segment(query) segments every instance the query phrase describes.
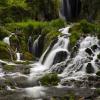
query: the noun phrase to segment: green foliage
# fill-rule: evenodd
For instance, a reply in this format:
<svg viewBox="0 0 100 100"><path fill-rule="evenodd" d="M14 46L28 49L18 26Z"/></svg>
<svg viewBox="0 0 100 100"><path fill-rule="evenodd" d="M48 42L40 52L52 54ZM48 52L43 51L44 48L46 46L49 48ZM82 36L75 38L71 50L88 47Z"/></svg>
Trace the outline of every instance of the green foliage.
<svg viewBox="0 0 100 100"><path fill-rule="evenodd" d="M9 71L7 72L14 71L15 67L14 65L4 65L3 68L4 71Z"/></svg>
<svg viewBox="0 0 100 100"><path fill-rule="evenodd" d="M0 59L10 59L10 54L9 53L7 44L3 43L5 42L0 41Z"/></svg>
<svg viewBox="0 0 100 100"><path fill-rule="evenodd" d="M58 84L59 80L59 79L56 73L51 73L47 74L40 79L41 84L45 86L54 86Z"/></svg>
<svg viewBox="0 0 100 100"><path fill-rule="evenodd" d="M82 20L80 23L80 27L83 33L91 33L95 32L95 25L90 23L85 20Z"/></svg>
<svg viewBox="0 0 100 100"><path fill-rule="evenodd" d="M29 19L34 20L32 19L37 20L49 20L53 19L58 18L58 12L59 4L59 0L48 0L40 2L42 1L40 0L30 0L32 1L28 0L0 0L0 22L3 24L13 22L25 21Z"/></svg>
<svg viewBox="0 0 100 100"><path fill-rule="evenodd" d="M100 13L100 0L81 0L82 4L81 10L81 14L82 18L85 18L91 21L92 21L97 18L98 14L100 14L99 11ZM99 18L100 20L100 17Z"/></svg>
<svg viewBox="0 0 100 100"><path fill-rule="evenodd" d="M77 32L72 32L70 38L70 42L71 46L74 46L77 42L77 41L80 37L81 34Z"/></svg>
<svg viewBox="0 0 100 100"><path fill-rule="evenodd" d="M10 6L16 6L23 7L23 8L27 7L27 3L25 1L27 0L7 0L7 4Z"/></svg>
<svg viewBox="0 0 100 100"><path fill-rule="evenodd" d="M0 40L4 39L4 37L8 36L9 32L8 30L5 29L7 28L0 26Z"/></svg>
<svg viewBox="0 0 100 100"><path fill-rule="evenodd" d="M20 49L23 51L27 51L27 42L30 35L33 37L33 42L40 34L45 36L44 41L47 43L45 44L44 45L44 49L46 49L48 45L49 45L52 40L60 34L58 31L58 29L64 27L64 21L59 19L55 20L53 20L49 22L45 21L44 22L40 21L37 21L29 20L25 22L21 22L6 24L7 31L8 30L9 30L13 32L15 31L18 37L19 43L20 45L21 43L21 47L24 47ZM17 29L18 31L18 32L16 31Z"/></svg>
<svg viewBox="0 0 100 100"><path fill-rule="evenodd" d="M33 55L28 52L25 52L24 55L24 60L33 60L34 56L33 58Z"/></svg>
<svg viewBox="0 0 100 100"><path fill-rule="evenodd" d="M97 37L100 38L100 25L99 24L95 24L91 23L86 20L81 20L81 21L77 23L70 29L71 37L70 38L71 46L74 46L79 38L82 36L86 36L88 34L99 36Z"/></svg>

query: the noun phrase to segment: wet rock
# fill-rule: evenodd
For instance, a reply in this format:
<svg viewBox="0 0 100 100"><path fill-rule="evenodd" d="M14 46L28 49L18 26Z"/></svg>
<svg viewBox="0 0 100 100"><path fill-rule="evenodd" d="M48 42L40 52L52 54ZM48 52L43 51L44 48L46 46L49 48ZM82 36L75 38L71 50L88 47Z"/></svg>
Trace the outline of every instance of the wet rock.
<svg viewBox="0 0 100 100"><path fill-rule="evenodd" d="M94 87L99 88L100 88L100 81L96 82L95 81Z"/></svg>
<svg viewBox="0 0 100 100"><path fill-rule="evenodd" d="M59 63L63 61L65 61L65 59L66 59L68 54L67 53L66 51L61 51L57 53L54 59L53 64L53 65L57 63Z"/></svg>
<svg viewBox="0 0 100 100"><path fill-rule="evenodd" d="M93 45L92 47L91 45L91 49L94 51L99 47L97 45Z"/></svg>
<svg viewBox="0 0 100 100"><path fill-rule="evenodd" d="M84 51L90 55L93 55L93 53L91 49L89 48L88 48Z"/></svg>
<svg viewBox="0 0 100 100"><path fill-rule="evenodd" d="M99 70L96 74L96 75L100 76L100 72Z"/></svg>
<svg viewBox="0 0 100 100"><path fill-rule="evenodd" d="M97 57L100 61L100 54L98 54Z"/></svg>
<svg viewBox="0 0 100 100"><path fill-rule="evenodd" d="M88 76L88 80L89 82L92 81L97 81L95 82L100 81L100 77L98 76Z"/></svg>
<svg viewBox="0 0 100 100"><path fill-rule="evenodd" d="M88 63L86 68L86 72L90 74L90 73L94 73L94 69L91 63Z"/></svg>

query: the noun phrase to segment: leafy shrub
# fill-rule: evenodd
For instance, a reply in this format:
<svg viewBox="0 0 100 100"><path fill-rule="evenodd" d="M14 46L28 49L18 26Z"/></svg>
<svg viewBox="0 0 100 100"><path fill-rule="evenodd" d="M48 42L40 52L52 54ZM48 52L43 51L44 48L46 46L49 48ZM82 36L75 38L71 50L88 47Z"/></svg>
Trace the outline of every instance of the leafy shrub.
<svg viewBox="0 0 100 100"><path fill-rule="evenodd" d="M41 84L47 86L54 86L58 84L59 80L59 79L56 73L51 73L47 74L40 79Z"/></svg>
<svg viewBox="0 0 100 100"><path fill-rule="evenodd" d="M77 32L72 32L70 38L70 42L71 46L74 46L75 45L77 41L80 37L81 34Z"/></svg>
<svg viewBox="0 0 100 100"><path fill-rule="evenodd" d="M85 20L82 20L80 23L80 27L83 33L90 33L93 32L91 33L95 32L95 26L94 25L90 23Z"/></svg>
<svg viewBox="0 0 100 100"><path fill-rule="evenodd" d="M33 55L28 52L25 52L24 55L24 60L33 60Z"/></svg>
<svg viewBox="0 0 100 100"><path fill-rule="evenodd" d="M10 54L9 53L7 44L3 43L5 42L0 41L0 59L10 59Z"/></svg>
<svg viewBox="0 0 100 100"><path fill-rule="evenodd" d="M5 29L7 28L0 26L0 40L4 39L4 37L8 36L9 32L8 30Z"/></svg>

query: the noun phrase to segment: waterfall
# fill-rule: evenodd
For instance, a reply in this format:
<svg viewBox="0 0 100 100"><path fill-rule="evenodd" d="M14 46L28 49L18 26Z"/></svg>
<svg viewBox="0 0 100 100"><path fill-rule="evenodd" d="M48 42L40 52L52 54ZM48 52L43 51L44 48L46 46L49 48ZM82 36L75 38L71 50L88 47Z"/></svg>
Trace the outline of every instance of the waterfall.
<svg viewBox="0 0 100 100"><path fill-rule="evenodd" d="M69 39L70 33L68 32L70 27L69 25L68 27L57 30L60 31L62 34L57 37L57 40L52 43L51 42L51 46L49 46L45 52L44 52L39 61L39 62L36 63L32 65L33 69L32 67L31 70L30 79L33 79L31 78L38 75L36 74L39 74L40 72L40 74L47 70L49 70L54 64L59 63L63 61L68 58L69 54L68 47L69 43ZM37 40L39 39L37 39L35 43L37 43Z"/></svg>
<svg viewBox="0 0 100 100"><path fill-rule="evenodd" d="M31 54L32 52L32 36L29 36L28 41L28 50Z"/></svg>
<svg viewBox="0 0 100 100"><path fill-rule="evenodd" d="M3 40L6 44L10 45L10 39L11 35L9 36L4 38Z"/></svg>
<svg viewBox="0 0 100 100"><path fill-rule="evenodd" d="M11 33L11 35L7 37L6 37L3 39L4 43L8 44L9 46L10 44L10 37L16 33Z"/></svg>
<svg viewBox="0 0 100 100"><path fill-rule="evenodd" d="M21 53L18 53L17 51L16 56L17 57L16 61L21 61Z"/></svg>
<svg viewBox="0 0 100 100"><path fill-rule="evenodd" d="M60 17L64 18L66 20L71 20L77 18L80 12L81 5L81 1L79 0L61 0L61 7L59 15L60 13Z"/></svg>
<svg viewBox="0 0 100 100"><path fill-rule="evenodd" d="M63 78L64 82L66 78L70 78L68 77L72 78L71 77L75 79L75 78L82 77L87 74L92 74L97 72L100 68L99 66L100 62L98 63L96 63L97 58L98 60L97 55L100 54L100 47L98 43L99 43L99 39L98 41L97 37L91 36L87 36L87 37L80 41L80 46L77 54L72 60L66 67L60 76L62 76L64 79ZM95 51L93 51L93 46L96 46Z"/></svg>
<svg viewBox="0 0 100 100"><path fill-rule="evenodd" d="M35 57L39 58L41 55L43 47L43 39L41 38L43 38L40 34L37 39L36 37L36 40L33 42L32 51L35 56Z"/></svg>

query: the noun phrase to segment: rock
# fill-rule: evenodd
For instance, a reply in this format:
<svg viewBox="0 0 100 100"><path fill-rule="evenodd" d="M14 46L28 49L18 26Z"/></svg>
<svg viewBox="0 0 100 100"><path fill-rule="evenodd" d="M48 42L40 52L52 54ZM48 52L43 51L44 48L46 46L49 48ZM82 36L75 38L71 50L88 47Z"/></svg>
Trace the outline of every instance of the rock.
<svg viewBox="0 0 100 100"><path fill-rule="evenodd" d="M90 73L94 73L94 69L91 63L88 63L86 68L86 72L90 74Z"/></svg>
<svg viewBox="0 0 100 100"><path fill-rule="evenodd" d="M91 45L91 49L94 51L99 47L97 45L93 45L92 47Z"/></svg>
<svg viewBox="0 0 100 100"><path fill-rule="evenodd" d="M84 51L90 55L94 54L93 53L91 49L89 48L88 48Z"/></svg>
<svg viewBox="0 0 100 100"><path fill-rule="evenodd" d="M60 51L59 53L58 51L54 59L53 64L53 65L57 63L59 63L63 61L65 61L65 59L66 59L68 54L67 53L66 51Z"/></svg>
<svg viewBox="0 0 100 100"><path fill-rule="evenodd" d="M96 75L100 76L100 72L99 70L96 74Z"/></svg>

